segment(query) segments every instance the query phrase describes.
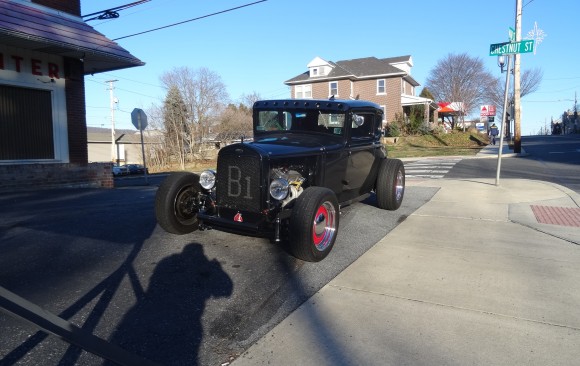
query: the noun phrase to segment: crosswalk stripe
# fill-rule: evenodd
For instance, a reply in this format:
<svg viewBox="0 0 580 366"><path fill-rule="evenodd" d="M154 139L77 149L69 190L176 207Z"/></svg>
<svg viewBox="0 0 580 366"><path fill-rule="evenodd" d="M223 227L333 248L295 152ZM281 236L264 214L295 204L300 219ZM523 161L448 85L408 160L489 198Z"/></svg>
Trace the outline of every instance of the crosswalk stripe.
<svg viewBox="0 0 580 366"><path fill-rule="evenodd" d="M456 163L462 160L461 158L453 158L451 159L425 159L412 162L405 164L405 168L406 176L410 178L418 178L441 179L451 170Z"/></svg>

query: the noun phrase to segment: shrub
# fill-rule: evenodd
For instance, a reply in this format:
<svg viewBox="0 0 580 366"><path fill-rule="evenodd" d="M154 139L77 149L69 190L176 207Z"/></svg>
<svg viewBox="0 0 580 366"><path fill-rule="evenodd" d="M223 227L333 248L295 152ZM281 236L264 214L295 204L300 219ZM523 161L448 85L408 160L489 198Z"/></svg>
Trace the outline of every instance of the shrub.
<svg viewBox="0 0 580 366"><path fill-rule="evenodd" d="M398 125L396 123L392 122L390 123L389 123L386 129L386 136L389 137L399 137L401 136L401 132Z"/></svg>

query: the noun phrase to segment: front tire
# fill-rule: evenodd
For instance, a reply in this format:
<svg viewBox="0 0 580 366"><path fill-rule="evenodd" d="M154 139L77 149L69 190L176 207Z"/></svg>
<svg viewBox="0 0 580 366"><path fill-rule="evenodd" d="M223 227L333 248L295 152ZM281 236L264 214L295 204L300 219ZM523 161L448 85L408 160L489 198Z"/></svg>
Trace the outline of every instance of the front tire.
<svg viewBox="0 0 580 366"><path fill-rule="evenodd" d="M188 172L173 173L166 178L160 186L156 194L155 207L156 218L158 223L165 231L176 234L183 235L197 230L199 226L197 215L199 208L198 204L201 188L199 184L199 176Z"/></svg>
<svg viewBox="0 0 580 366"><path fill-rule="evenodd" d="M312 262L317 262L325 258L331 250L335 242L338 231L339 223L339 207L337 199L334 193L329 189L321 187L310 187L305 190L296 200L290 219L289 234L289 249L292 255L301 260Z"/></svg>
<svg viewBox="0 0 580 366"><path fill-rule="evenodd" d="M384 159L381 163L378 174L376 185L376 189L377 203L379 208L389 210L397 210L402 204L405 188L405 171L403 161L396 159Z"/></svg>

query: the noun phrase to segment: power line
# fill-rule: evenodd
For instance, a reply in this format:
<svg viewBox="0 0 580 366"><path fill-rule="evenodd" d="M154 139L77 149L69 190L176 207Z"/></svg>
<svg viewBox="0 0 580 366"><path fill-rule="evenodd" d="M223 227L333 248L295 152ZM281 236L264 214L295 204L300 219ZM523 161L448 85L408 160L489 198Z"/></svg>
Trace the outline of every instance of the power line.
<svg viewBox="0 0 580 366"><path fill-rule="evenodd" d="M91 16L96 15L95 17L89 19L85 19L85 21L89 21L99 19L99 20L110 19L114 19L119 17L118 11L123 10L149 1L151 0L141 0L132 3L105 10L81 16L83 18Z"/></svg>
<svg viewBox="0 0 580 366"><path fill-rule="evenodd" d="M116 87L115 89L124 91L130 93L146 97L153 99L159 99L159 97L148 95L130 90L125 89ZM106 86L107 85L103 82L91 79L86 79L89 81Z"/></svg>
<svg viewBox="0 0 580 366"><path fill-rule="evenodd" d="M262 0L250 3L236 7L221 11L206 15L191 19L168 25L137 33L113 39L115 41L147 33L176 26L179 25L197 20L221 14L253 5L267 1L268 0Z"/></svg>

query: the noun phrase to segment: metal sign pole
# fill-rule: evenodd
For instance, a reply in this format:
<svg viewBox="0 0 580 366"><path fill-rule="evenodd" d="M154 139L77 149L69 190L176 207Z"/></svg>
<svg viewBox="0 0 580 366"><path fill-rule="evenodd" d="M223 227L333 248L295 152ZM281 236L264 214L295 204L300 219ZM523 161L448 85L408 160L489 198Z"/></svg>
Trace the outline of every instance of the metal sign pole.
<svg viewBox="0 0 580 366"><path fill-rule="evenodd" d="M505 88L503 110L502 123L502 127L500 133L500 141L497 161L496 180L495 185L499 186L500 175L501 165L501 160L503 147L504 133L506 122L509 123L509 121L506 121L507 109L508 96L509 90L509 83L511 71L511 55L508 55L507 59L507 68Z"/></svg>
<svg viewBox="0 0 580 366"><path fill-rule="evenodd" d="M144 147L143 130L141 124L141 113L138 113L138 128L140 131L141 142L142 154L143 161L144 171L145 184L148 184L148 178L146 160L145 154Z"/></svg>

